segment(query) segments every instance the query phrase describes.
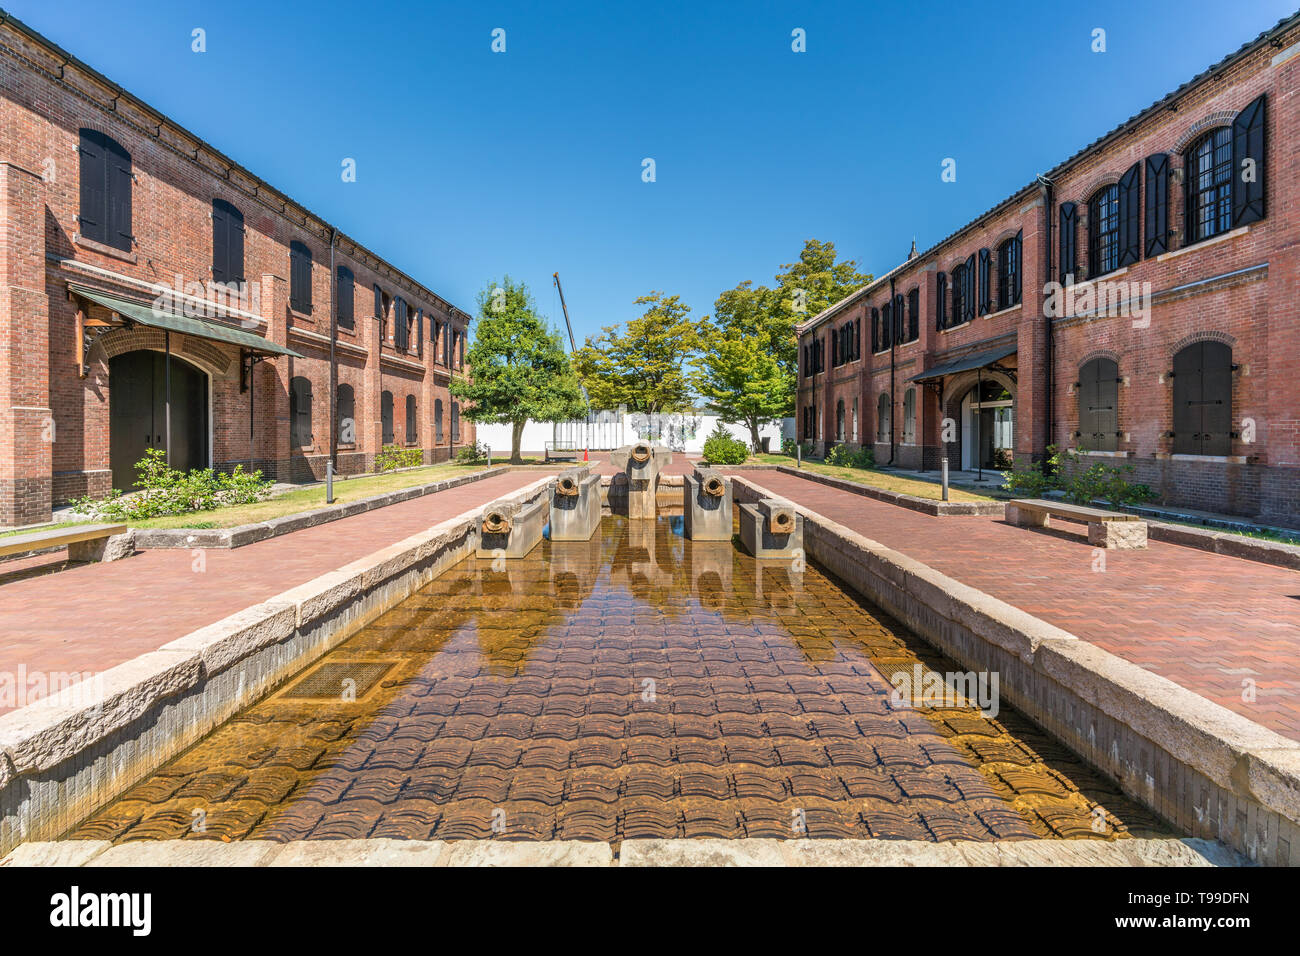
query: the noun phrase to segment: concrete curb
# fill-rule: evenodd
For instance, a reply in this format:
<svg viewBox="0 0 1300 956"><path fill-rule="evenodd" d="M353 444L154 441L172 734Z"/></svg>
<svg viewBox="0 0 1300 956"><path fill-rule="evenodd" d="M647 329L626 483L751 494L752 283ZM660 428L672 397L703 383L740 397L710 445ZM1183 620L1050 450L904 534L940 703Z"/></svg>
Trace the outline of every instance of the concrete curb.
<svg viewBox="0 0 1300 956"><path fill-rule="evenodd" d="M143 841L114 845L104 841L62 841L22 844L0 861L0 867L66 867L323 866L526 867L549 866L612 867L682 867L945 866L954 867L1038 866L1221 867L1249 865L1243 858L1217 843L1197 839L1031 840L985 843L966 841L935 843L902 840L722 839L625 840L617 857L609 843L566 841L531 842L483 841L407 841L388 839L350 839L287 842L249 841L231 843L203 840Z"/></svg>
<svg viewBox="0 0 1300 956"><path fill-rule="evenodd" d="M1172 682L866 538L795 502L805 521L807 555L967 668L998 673L1001 691L1011 703L1081 757L1117 781L1126 792L1183 831L1225 843L1252 859L1272 864L1300 864L1300 744ZM738 499L748 500L773 494L756 483L736 475L732 484Z"/></svg>
<svg viewBox="0 0 1300 956"><path fill-rule="evenodd" d="M1152 519L1147 519L1148 536L1152 539L1233 557L1259 562L1293 570L1300 570L1300 545L1290 545L1265 539L1254 539L1230 532L1165 523Z"/></svg>
<svg viewBox="0 0 1300 956"><path fill-rule="evenodd" d="M475 550L480 505L455 517L177 639L38 702L0 716L0 853L25 840L56 837L126 790L242 708L257 701L366 624ZM540 495L556 479L548 474L505 496L523 503Z"/></svg>
<svg viewBox="0 0 1300 956"><path fill-rule="evenodd" d="M401 489L345 503L318 508L261 522L221 529L160 529L140 528L134 529L136 548L140 550L158 548L215 548L232 549L409 500L418 497L443 491L511 471L508 466L496 466L475 473Z"/></svg>
<svg viewBox="0 0 1300 956"><path fill-rule="evenodd" d="M743 470L770 470L780 472L862 496L871 498L934 516L1002 515L1005 502L1000 501L978 502L945 502L871 487L843 479L822 475L785 465L740 465L736 466L719 466L719 470L728 472Z"/></svg>

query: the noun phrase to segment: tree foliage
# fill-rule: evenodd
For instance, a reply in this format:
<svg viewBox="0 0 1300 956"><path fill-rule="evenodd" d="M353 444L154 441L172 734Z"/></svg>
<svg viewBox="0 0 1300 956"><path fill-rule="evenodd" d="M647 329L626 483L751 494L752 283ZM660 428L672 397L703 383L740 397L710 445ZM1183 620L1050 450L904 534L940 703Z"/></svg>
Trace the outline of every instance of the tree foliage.
<svg viewBox="0 0 1300 956"><path fill-rule="evenodd" d="M593 408L613 409L623 405L631 412L651 414L680 410L692 406L690 360L698 346L699 333L690 316L690 308L675 295L669 296L656 291L635 300L635 304L647 307L642 316L627 322L624 331L617 326L606 326L598 338L588 337L574 357L574 363L591 399Z"/></svg>
<svg viewBox="0 0 1300 956"><path fill-rule="evenodd" d="M772 288L745 281L721 294L715 303L713 318L700 322L701 355L696 359L695 387L725 421L748 426L756 451L760 423L794 414L798 366L798 348L795 327L871 281L871 275L859 273L853 260L837 261L833 243L807 239L797 262L783 265Z"/></svg>
<svg viewBox="0 0 1300 956"><path fill-rule="evenodd" d="M559 421L583 417L587 411L578 377L556 331L539 314L525 283L513 281L507 274L500 283L489 282L479 294L474 340L465 357L472 378L452 380L450 393L468 403L462 414L474 422L509 423L512 427L511 461L520 461L520 441L526 421Z"/></svg>

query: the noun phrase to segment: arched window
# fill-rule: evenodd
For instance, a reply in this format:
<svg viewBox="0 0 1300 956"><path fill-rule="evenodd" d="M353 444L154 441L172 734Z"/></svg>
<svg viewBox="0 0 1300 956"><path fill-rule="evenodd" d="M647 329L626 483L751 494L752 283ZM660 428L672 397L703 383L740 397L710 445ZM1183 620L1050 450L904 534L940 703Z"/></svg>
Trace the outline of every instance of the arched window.
<svg viewBox="0 0 1300 956"><path fill-rule="evenodd" d="M131 250L134 237L132 233L132 188L133 178L131 156L119 143L98 130L82 128L80 132L80 212L77 231L84 238L127 252Z"/></svg>
<svg viewBox="0 0 1300 956"><path fill-rule="evenodd" d="M295 240L290 243L290 305L293 310L303 314L312 314L312 254L309 248L301 242Z"/></svg>
<svg viewBox="0 0 1300 956"><path fill-rule="evenodd" d="M412 394L408 394L406 398L406 406L405 439L407 444L414 444L418 442L417 398Z"/></svg>
<svg viewBox="0 0 1300 956"><path fill-rule="evenodd" d="M915 444L916 436L916 388L910 388L905 392L904 401L904 423L903 444Z"/></svg>
<svg viewBox="0 0 1300 956"><path fill-rule="evenodd" d="M336 400L336 407L338 426L338 440L340 444L347 445L356 444L355 410L354 391L352 385L342 383L338 385Z"/></svg>
<svg viewBox="0 0 1300 956"><path fill-rule="evenodd" d="M1119 237L1120 212L1119 207L1119 188L1117 183L1101 188L1089 202L1089 277L1096 277L1118 269L1120 248Z"/></svg>
<svg viewBox="0 0 1300 956"><path fill-rule="evenodd" d="M882 392L878 399L877 426L877 443L889 443L891 439L891 402L889 393Z"/></svg>
<svg viewBox="0 0 1300 956"><path fill-rule="evenodd" d="M1232 391L1232 361L1231 348L1222 342L1204 341L1187 346L1175 355L1173 366L1173 415L1174 453L1223 456L1231 455Z"/></svg>
<svg viewBox="0 0 1300 956"><path fill-rule="evenodd" d="M1185 155L1185 174L1187 178L1187 226L1189 243L1199 241L1227 231L1231 228L1233 163L1232 132L1228 126L1211 130L1198 138Z"/></svg>
<svg viewBox="0 0 1300 956"><path fill-rule="evenodd" d="M836 440L840 442L845 441L845 406L842 399L837 401L836 412Z"/></svg>
<svg viewBox="0 0 1300 956"><path fill-rule="evenodd" d="M382 444L391 444L394 440L394 419L393 394L386 390L381 395Z"/></svg>
<svg viewBox="0 0 1300 956"><path fill-rule="evenodd" d="M998 310L1006 309L1020 303L1022 294L1020 272L1022 233L1018 233L1015 237L1006 240L997 249L998 267Z"/></svg>
<svg viewBox="0 0 1300 956"><path fill-rule="evenodd" d="M444 418L443 403L442 398L437 398L434 404L434 417L435 439L435 444L441 444L444 439L444 427L443 422Z"/></svg>
<svg viewBox="0 0 1300 956"><path fill-rule="evenodd" d="M1115 451L1118 444L1118 364L1109 358L1096 358L1084 364L1081 369L1078 392L1079 410L1079 427L1077 436L1081 449L1099 451Z"/></svg>
<svg viewBox="0 0 1300 956"><path fill-rule="evenodd" d="M290 383L290 396L291 444L296 447L309 447L312 443L312 395L310 379L300 376L294 376Z"/></svg>

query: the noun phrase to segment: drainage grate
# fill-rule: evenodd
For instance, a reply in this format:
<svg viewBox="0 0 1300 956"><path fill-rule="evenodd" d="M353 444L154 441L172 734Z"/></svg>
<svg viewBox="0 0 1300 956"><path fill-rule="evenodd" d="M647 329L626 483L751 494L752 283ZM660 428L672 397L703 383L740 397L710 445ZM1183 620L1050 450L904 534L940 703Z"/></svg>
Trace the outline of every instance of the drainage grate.
<svg viewBox="0 0 1300 956"><path fill-rule="evenodd" d="M393 662L334 662L321 665L284 692L283 698L306 699L353 700L361 698L381 680L394 666Z"/></svg>

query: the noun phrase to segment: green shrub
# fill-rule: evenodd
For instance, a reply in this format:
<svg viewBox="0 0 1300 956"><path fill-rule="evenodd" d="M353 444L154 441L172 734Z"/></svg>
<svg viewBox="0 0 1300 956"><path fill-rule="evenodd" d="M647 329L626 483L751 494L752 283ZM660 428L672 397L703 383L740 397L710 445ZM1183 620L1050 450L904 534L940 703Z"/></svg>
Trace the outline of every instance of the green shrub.
<svg viewBox="0 0 1300 956"><path fill-rule="evenodd" d="M486 461L488 454L488 450L485 444L478 442L473 443L475 444L463 446L457 453L455 459L457 463L466 464L473 464Z"/></svg>
<svg viewBox="0 0 1300 956"><path fill-rule="evenodd" d="M781 446L781 453L790 457L795 457L796 453L796 443L794 439L786 437L782 439Z"/></svg>
<svg viewBox="0 0 1300 956"><path fill-rule="evenodd" d="M861 448L856 451L851 450L846 444L836 443L827 453L824 459L825 463L831 465L861 469L869 469L874 467L874 451L866 448Z"/></svg>
<svg viewBox="0 0 1300 956"><path fill-rule="evenodd" d="M395 444L383 445L380 452L375 458L375 467L377 472L383 472L401 468L418 466L423 464L423 450L418 448L404 448Z"/></svg>
<svg viewBox="0 0 1300 956"><path fill-rule="evenodd" d="M141 489L130 496L115 488L103 499L97 500L87 496L70 502L75 510L97 520L134 520L208 510L260 501L269 496L273 482L262 478L260 470L248 474L238 465L231 473L219 473L210 468L182 472L167 466L163 449L149 449L135 467Z"/></svg>
<svg viewBox="0 0 1300 956"><path fill-rule="evenodd" d="M1035 464L1025 470L1015 470L1007 474L1002 488L1020 497L1041 497L1048 491L1060 489L1071 502L1088 506L1098 500L1105 501L1115 508L1142 503L1157 497L1151 488L1145 484L1132 482L1127 477L1135 472L1133 465L1111 466L1096 462L1087 465L1078 452L1048 446L1048 456L1045 462Z"/></svg>
<svg viewBox="0 0 1300 956"><path fill-rule="evenodd" d="M703 445L703 457L712 465L741 464L749 458L749 447L746 442L731 435L719 422Z"/></svg>

